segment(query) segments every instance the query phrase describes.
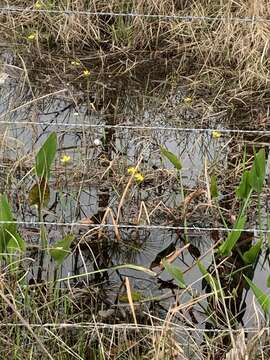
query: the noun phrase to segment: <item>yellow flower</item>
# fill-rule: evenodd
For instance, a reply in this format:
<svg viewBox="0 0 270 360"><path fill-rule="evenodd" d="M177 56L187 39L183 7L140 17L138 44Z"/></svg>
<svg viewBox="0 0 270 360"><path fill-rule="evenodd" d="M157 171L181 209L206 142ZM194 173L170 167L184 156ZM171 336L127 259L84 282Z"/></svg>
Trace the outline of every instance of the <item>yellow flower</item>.
<svg viewBox="0 0 270 360"><path fill-rule="evenodd" d="M70 156L65 154L66 155L62 155L64 156L60 159L61 163L65 165L70 162L71 158Z"/></svg>
<svg viewBox="0 0 270 360"><path fill-rule="evenodd" d="M193 101L194 100L190 97L185 97L184 100L185 105L191 106Z"/></svg>
<svg viewBox="0 0 270 360"><path fill-rule="evenodd" d="M142 182L144 180L144 176L140 173L139 172L135 174L134 177L137 182Z"/></svg>
<svg viewBox="0 0 270 360"><path fill-rule="evenodd" d="M83 71L83 76L85 77L89 77L91 73L90 70L86 69Z"/></svg>
<svg viewBox="0 0 270 360"><path fill-rule="evenodd" d="M219 139L222 135L220 131L212 131L212 135L213 139Z"/></svg>
<svg viewBox="0 0 270 360"><path fill-rule="evenodd" d="M27 39L31 41L35 39L37 35L36 33L32 33L28 35Z"/></svg>
<svg viewBox="0 0 270 360"><path fill-rule="evenodd" d="M80 61L76 60L72 61L71 60L71 65L78 66L80 65Z"/></svg>
<svg viewBox="0 0 270 360"><path fill-rule="evenodd" d="M134 167L129 167L127 171L129 175L130 174L136 174L137 172L136 168Z"/></svg>
<svg viewBox="0 0 270 360"><path fill-rule="evenodd" d="M37 0L35 4L34 5L35 8L37 9L41 9L42 5L42 3L41 2Z"/></svg>

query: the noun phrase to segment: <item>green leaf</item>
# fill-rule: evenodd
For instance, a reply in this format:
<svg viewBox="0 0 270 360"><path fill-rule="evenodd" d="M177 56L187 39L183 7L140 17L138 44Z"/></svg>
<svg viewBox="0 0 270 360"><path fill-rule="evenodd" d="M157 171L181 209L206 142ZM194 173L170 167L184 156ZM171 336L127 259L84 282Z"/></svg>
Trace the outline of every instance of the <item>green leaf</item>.
<svg viewBox="0 0 270 360"><path fill-rule="evenodd" d="M263 310L266 314L270 313L270 299L268 295L266 294L259 288L248 278L244 275L243 275L246 280L248 284L252 290L256 298Z"/></svg>
<svg viewBox="0 0 270 360"><path fill-rule="evenodd" d="M243 215L239 217L233 229L229 234L226 240L219 246L218 251L222 256L229 256L231 252L239 238L244 228L246 221L247 218L246 215Z"/></svg>
<svg viewBox="0 0 270 360"><path fill-rule="evenodd" d="M71 244L74 239L74 235L70 234L67 234L64 238L56 243L54 247L49 249L49 252L52 257L56 262L59 265L61 265L65 259L70 253L70 248Z"/></svg>
<svg viewBox="0 0 270 360"><path fill-rule="evenodd" d="M222 292L222 288L221 290L220 287L216 278L210 274L204 266L200 261L197 261L197 266L198 264L199 269L204 277L206 281L210 286L213 292L219 296L221 296Z"/></svg>
<svg viewBox="0 0 270 360"><path fill-rule="evenodd" d="M131 293L132 299L134 302L138 302L142 300L143 300L144 297L142 293L138 291L132 291ZM119 301L127 303L129 302L127 294L123 294L119 295Z"/></svg>
<svg viewBox="0 0 270 360"><path fill-rule="evenodd" d="M180 288L186 288L185 282L184 279L183 274L179 267L171 264L164 259L163 258L162 263L166 271L173 277L177 284Z"/></svg>
<svg viewBox="0 0 270 360"><path fill-rule="evenodd" d="M47 179L49 179L51 166L55 158L56 153L57 149L57 136L55 132L52 132L42 146L36 156L36 163L35 167L37 176Z"/></svg>
<svg viewBox="0 0 270 360"><path fill-rule="evenodd" d="M172 164L177 170L181 170L182 169L182 165L181 162L176 155L171 152L164 147L162 146L160 146L161 152Z"/></svg>
<svg viewBox="0 0 270 360"><path fill-rule="evenodd" d="M243 172L242 177L239 185L236 191L236 194L238 198L243 200L247 198L251 189L251 187L249 183L249 171L244 171L244 174Z"/></svg>
<svg viewBox="0 0 270 360"><path fill-rule="evenodd" d="M4 253L6 251L8 243L11 239L11 235L14 235L16 232L16 224L14 224L2 223L5 222L14 221L13 217L8 201L7 196L1 194L0 197L0 219L1 223L0 228L0 253Z"/></svg>
<svg viewBox="0 0 270 360"><path fill-rule="evenodd" d="M212 199L213 198L214 198L218 197L218 193L217 182L216 176L211 176L210 191Z"/></svg>
<svg viewBox="0 0 270 360"><path fill-rule="evenodd" d="M248 176L249 185L253 188L254 191L259 192L261 191L264 183L265 175L266 162L265 155L265 149L260 149L259 152L255 154L253 164Z"/></svg>
<svg viewBox="0 0 270 360"><path fill-rule="evenodd" d="M250 249L243 254L243 258L245 265L251 264L255 263L255 262L262 247L262 239L258 241L257 241Z"/></svg>
<svg viewBox="0 0 270 360"><path fill-rule="evenodd" d="M13 254L17 251L24 252L26 251L26 244L25 242L17 232L16 232L13 234L10 233L10 235L11 237L7 247L8 248L8 252L9 254Z"/></svg>
<svg viewBox="0 0 270 360"><path fill-rule="evenodd" d="M270 251L270 216L268 216L267 223L267 230L269 231L267 235L268 250L269 249Z"/></svg>
<svg viewBox="0 0 270 360"><path fill-rule="evenodd" d="M267 279L267 287L270 288L270 274Z"/></svg>
<svg viewBox="0 0 270 360"><path fill-rule="evenodd" d="M50 189L46 178L42 178L41 181L34 184L30 190L29 195L29 203L32 207L32 205L36 205L40 208L46 207L48 205L50 198Z"/></svg>

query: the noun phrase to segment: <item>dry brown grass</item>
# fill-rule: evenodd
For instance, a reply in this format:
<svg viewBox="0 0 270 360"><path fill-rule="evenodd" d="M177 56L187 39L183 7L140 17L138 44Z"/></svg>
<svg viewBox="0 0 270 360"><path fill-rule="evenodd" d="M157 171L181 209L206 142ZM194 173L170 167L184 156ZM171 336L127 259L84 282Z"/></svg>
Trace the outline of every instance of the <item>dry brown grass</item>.
<svg viewBox="0 0 270 360"><path fill-rule="evenodd" d="M202 114L225 110L229 118L233 118L236 114L244 120L250 115L256 120L268 115L269 93L269 23L261 21L250 22L231 20L196 20L190 21L135 17L115 17L104 15L89 16L75 13L79 11L108 12L134 12L132 13L222 17L257 17L268 18L270 10L268 1L240 1L236 3L229 1L176 1L172 0L142 1L134 1L127 2L116 0L109 2L94 0L86 8L83 1L61 2L56 6L47 5L47 9L65 9L76 12L71 15L55 13L35 13L28 11L2 14L0 28L2 40L17 54L21 55L32 78L46 79L56 87L81 76L81 72L69 65L72 59L80 59L83 68L92 68L93 82L103 82L107 88L112 87L112 82L122 82L121 87L128 86L150 89L165 84L171 87L179 84L187 86L194 97L201 99ZM29 7L29 2L21 1L6 1L7 4L24 8ZM34 32L37 36L31 42L26 38ZM32 69L39 70L34 76Z"/></svg>

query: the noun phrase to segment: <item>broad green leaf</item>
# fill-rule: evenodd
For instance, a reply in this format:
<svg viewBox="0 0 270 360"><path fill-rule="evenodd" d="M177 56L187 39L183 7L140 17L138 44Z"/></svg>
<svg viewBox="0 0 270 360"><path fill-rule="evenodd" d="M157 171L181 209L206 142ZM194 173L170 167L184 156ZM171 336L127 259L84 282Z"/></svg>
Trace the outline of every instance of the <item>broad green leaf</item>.
<svg viewBox="0 0 270 360"><path fill-rule="evenodd" d="M249 185L257 192L260 192L262 189L265 177L265 170L266 166L265 151L266 150L262 149L257 153L255 154L253 164L248 176Z"/></svg>
<svg viewBox="0 0 270 360"><path fill-rule="evenodd" d="M197 261L197 266L198 264L199 269L204 277L206 281L210 286L213 292L219 296L221 296L222 292L222 289L220 289L217 279L209 273L202 263L199 261Z"/></svg>
<svg viewBox="0 0 270 360"><path fill-rule="evenodd" d="M71 244L74 239L74 235L70 234L67 234L64 238L56 243L54 247L49 249L49 252L52 257L56 262L59 265L61 265L65 259L70 253L70 248Z"/></svg>
<svg viewBox="0 0 270 360"><path fill-rule="evenodd" d="M250 249L243 254L243 258L245 265L251 264L255 263L255 262L262 247L262 239L258 241L257 241Z"/></svg>
<svg viewBox="0 0 270 360"><path fill-rule="evenodd" d="M269 314L270 312L270 299L268 295L266 294L259 288L248 278L244 275L244 277L252 290L257 300L266 314Z"/></svg>
<svg viewBox="0 0 270 360"><path fill-rule="evenodd" d="M246 221L246 215L243 215L239 217L233 229L229 234L226 240L219 246L218 251L222 256L229 256L231 252L239 238L244 228Z"/></svg>
<svg viewBox="0 0 270 360"><path fill-rule="evenodd" d="M34 186L30 189L29 196L29 204L32 205L36 205L41 208L45 207L48 205L50 198L50 189L46 178L42 178L41 181L33 185Z"/></svg>
<svg viewBox="0 0 270 360"><path fill-rule="evenodd" d="M184 279L183 274L179 267L171 264L164 259L163 258L162 263L166 271L173 277L177 284L180 288L186 288L185 282Z"/></svg>
<svg viewBox="0 0 270 360"><path fill-rule="evenodd" d="M11 235L15 235L16 233L16 224L12 224L6 223L6 224L3 222L8 221L6 222L14 221L13 217L8 201L7 196L1 194L0 197L0 222L1 220L0 229L0 253L2 253L6 252L7 246L11 238Z"/></svg>
<svg viewBox="0 0 270 360"><path fill-rule="evenodd" d="M217 182L216 176L211 176L210 191L212 199L213 198L214 198L218 197L218 193Z"/></svg>
<svg viewBox="0 0 270 360"><path fill-rule="evenodd" d="M50 175L50 170L56 154L57 148L57 136L55 132L52 132L48 137L38 152L36 156L36 166L35 164L36 173L38 177L48 179Z"/></svg>
<svg viewBox="0 0 270 360"><path fill-rule="evenodd" d="M239 185L236 191L236 194L238 198L243 200L247 198L251 189L251 187L248 180L249 180L249 171L246 170L242 175L242 177Z"/></svg>
<svg viewBox="0 0 270 360"><path fill-rule="evenodd" d="M161 149L161 153L168 159L177 170L181 170L182 169L182 165L181 162L176 155L171 152L164 147L162 146L159 148Z"/></svg>

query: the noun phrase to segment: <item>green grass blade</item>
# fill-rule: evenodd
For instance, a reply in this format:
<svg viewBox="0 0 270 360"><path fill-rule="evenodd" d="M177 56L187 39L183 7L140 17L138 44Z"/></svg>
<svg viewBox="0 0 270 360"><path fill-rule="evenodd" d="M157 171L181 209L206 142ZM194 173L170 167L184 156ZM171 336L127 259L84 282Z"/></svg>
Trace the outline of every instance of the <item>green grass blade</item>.
<svg viewBox="0 0 270 360"><path fill-rule="evenodd" d="M210 191L212 199L213 198L219 197L218 196L218 192L217 181L216 176L211 176Z"/></svg>
<svg viewBox="0 0 270 360"><path fill-rule="evenodd" d="M157 273L143 266L132 264L124 264L122 265L118 265L113 267L101 269L89 272L76 275L74 275L63 278L56 280L59 282L75 279L91 275L99 273L124 269L128 269L138 271L143 272L149 275L150 276L156 277Z"/></svg>

